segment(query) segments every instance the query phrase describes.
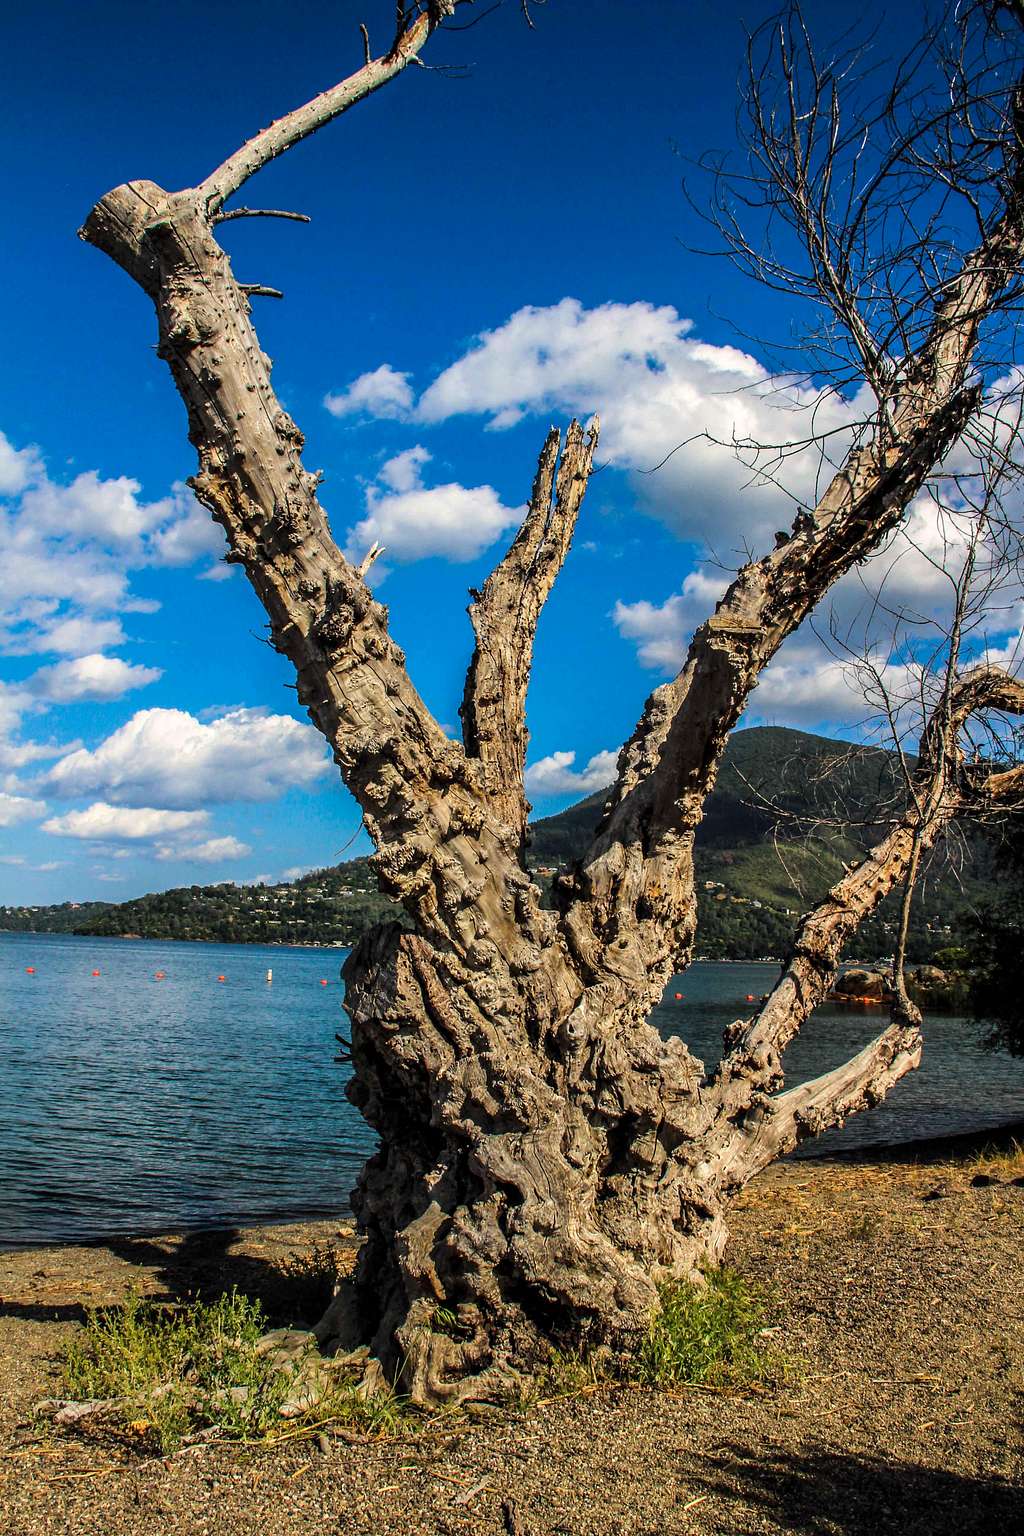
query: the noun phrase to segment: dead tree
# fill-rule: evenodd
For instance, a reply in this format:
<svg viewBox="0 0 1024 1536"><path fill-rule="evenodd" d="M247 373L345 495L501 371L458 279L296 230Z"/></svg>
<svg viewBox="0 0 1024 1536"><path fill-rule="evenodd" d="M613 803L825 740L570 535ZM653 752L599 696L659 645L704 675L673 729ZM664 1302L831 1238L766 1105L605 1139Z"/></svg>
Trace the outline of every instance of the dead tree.
<svg viewBox="0 0 1024 1536"><path fill-rule="evenodd" d="M383 925L356 947L345 968L354 1073L349 1095L381 1138L353 1197L364 1239L354 1285L355 1324L374 1357L422 1402L491 1395L531 1369L553 1343L630 1351L646 1330L661 1279L696 1277L723 1254L729 1199L771 1159L880 1099L921 1057L919 1022L901 1016L848 1063L814 1082L784 1090L782 1052L830 987L844 942L904 875L909 862L955 813L1019 795L1020 774L966 767L959 738L976 711L1024 710L1024 688L989 668L958 679L947 712L924 732L909 808L880 844L802 920L780 980L756 1014L730 1027L721 1064L709 1076L681 1040L662 1040L647 1019L669 976L689 964L695 932L694 837L727 740L766 665L842 574L882 545L930 474L983 409L978 346L1018 285L1024 254L1024 176L1017 137L1017 84L1001 100L999 156L975 240L936 275L922 252L910 344L899 356L862 321L850 268L836 270L811 238L811 260L876 390L877 407L818 499L770 553L745 565L693 640L680 675L653 693L620 757L606 815L584 858L558 881L555 910L545 910L523 862L525 701L536 622L569 547L597 445L597 424L547 436L523 527L470 608L476 640L462 707L463 745L450 741L418 697L381 605L336 545L301 454L304 437L277 400L250 314L252 290L236 281L216 233L220 221L258 211L224 206L261 167L401 73L462 0L417 0L403 8L389 52L258 134L196 186L172 193L144 180L120 185L96 203L81 233L135 279L156 305L160 350L184 403L199 464L194 491L221 526L268 614L275 644L295 665L299 694L363 812L382 889L403 904L413 931ZM819 76L817 118L792 114L789 150L768 125L790 174L804 175L806 136L833 108Z"/></svg>

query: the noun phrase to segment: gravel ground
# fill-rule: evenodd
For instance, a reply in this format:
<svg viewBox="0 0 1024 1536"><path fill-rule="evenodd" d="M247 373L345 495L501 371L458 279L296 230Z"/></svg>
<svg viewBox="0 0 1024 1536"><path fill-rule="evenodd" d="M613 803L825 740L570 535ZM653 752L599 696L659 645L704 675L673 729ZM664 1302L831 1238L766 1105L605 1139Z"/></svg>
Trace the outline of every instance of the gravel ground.
<svg viewBox="0 0 1024 1536"><path fill-rule="evenodd" d="M1024 1157L991 1165L947 1155L926 1161L791 1162L774 1166L750 1189L735 1215L731 1263L769 1287L778 1343L797 1363L790 1386L752 1395L615 1389L539 1404L528 1413L461 1419L385 1441L332 1437L259 1450L194 1448L164 1460L142 1456L108 1439L41 1432L30 1417L33 1402L56 1389L55 1353L79 1324L83 1306L117 1301L133 1282L154 1296L175 1298L236 1283L281 1310L281 1261L318 1243L351 1241L350 1230L331 1222L0 1255L0 1532L5 1536L235 1535L246 1531L294 1536L667 1536L794 1532L839 1536L994 1536L1024 1530L1024 1320L1020 1302L1024 1245Z"/></svg>

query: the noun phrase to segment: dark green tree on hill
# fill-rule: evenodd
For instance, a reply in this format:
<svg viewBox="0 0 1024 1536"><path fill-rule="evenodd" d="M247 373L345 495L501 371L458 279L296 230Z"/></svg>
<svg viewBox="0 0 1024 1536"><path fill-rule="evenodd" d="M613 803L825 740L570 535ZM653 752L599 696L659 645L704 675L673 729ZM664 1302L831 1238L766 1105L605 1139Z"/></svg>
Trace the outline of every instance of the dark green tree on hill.
<svg viewBox="0 0 1024 1536"><path fill-rule="evenodd" d="M1002 1049L1016 1056L1024 1056L1024 824L1017 818L1006 829L997 855L1003 877L998 896L987 897L966 919L962 927L963 947L960 959L968 971L968 1006L977 1025L984 1031L983 1040L991 1049Z"/></svg>

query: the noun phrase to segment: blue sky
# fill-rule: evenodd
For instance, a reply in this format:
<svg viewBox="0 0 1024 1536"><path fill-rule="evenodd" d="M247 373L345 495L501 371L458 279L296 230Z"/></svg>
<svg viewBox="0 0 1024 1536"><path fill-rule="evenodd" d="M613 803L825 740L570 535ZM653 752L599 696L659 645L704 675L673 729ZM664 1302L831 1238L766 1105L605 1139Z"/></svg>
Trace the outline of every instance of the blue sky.
<svg viewBox="0 0 1024 1536"><path fill-rule="evenodd" d="M306 465L326 471L323 495L338 542L357 553L378 534L389 547L379 588L418 685L440 720L454 727L469 648L466 589L482 580L514 527L548 423L601 410L605 435L572 555L543 619L529 704L531 791L538 812L549 812L610 778L610 757L714 600L723 571L747 541L761 548L791 511L778 491L752 488L727 449L693 448L656 476L641 474L693 430L772 432L777 398L752 335L787 340L792 306L686 247L705 238L679 189L686 155L731 148L744 27L768 13L751 4L550 0L529 33L511 2L469 31L435 39L426 62L470 66L463 78L417 68L267 170L247 190L246 201L309 212L311 225L245 220L222 229L239 277L284 289L285 302L258 301L257 321L280 395L307 435ZM182 488L194 467L181 406L156 352L149 303L118 268L74 237L92 202L117 182L143 176L172 189L201 179L256 128L359 66L361 19L383 47L391 9L381 1L233 5L182 3L167 11L109 2L92 6L45 4L9 16L1 75L9 154L0 176L8 218L0 261L6 336L0 408L0 902L119 898L193 881L269 879L365 850L355 809L293 697L287 664L262 642L262 612L240 574L219 564L219 536ZM850 730L859 708L818 642L799 636L758 693L748 720ZM810 3L811 23L833 33L849 8ZM814 470L795 467L793 490L809 495ZM829 405L840 427L854 405Z"/></svg>

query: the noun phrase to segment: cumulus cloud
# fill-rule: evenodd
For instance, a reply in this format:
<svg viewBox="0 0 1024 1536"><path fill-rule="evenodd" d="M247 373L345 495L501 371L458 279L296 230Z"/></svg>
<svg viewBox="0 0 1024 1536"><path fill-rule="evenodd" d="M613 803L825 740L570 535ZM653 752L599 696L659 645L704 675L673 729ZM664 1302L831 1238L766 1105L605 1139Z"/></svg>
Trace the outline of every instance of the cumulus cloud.
<svg viewBox="0 0 1024 1536"><path fill-rule="evenodd" d="M209 813L201 810L173 810L149 807L129 807L96 801L88 807L52 817L43 823L42 830L50 834L83 840L118 843L135 843L199 832L209 823Z"/></svg>
<svg viewBox="0 0 1024 1536"><path fill-rule="evenodd" d="M433 555L457 562L474 559L505 530L520 523L525 509L505 507L491 486L468 488L454 482L426 488L421 472L432 456L418 444L386 462L366 494L367 515L349 531L346 554L356 561L375 542L384 545L390 560L411 561Z"/></svg>
<svg viewBox="0 0 1024 1536"><path fill-rule="evenodd" d="M208 839L199 843L182 845L160 844L156 847L154 855L158 861L193 861L203 863L213 863L224 862L246 856L252 851L249 845L232 836L228 835Z"/></svg>
<svg viewBox="0 0 1024 1536"><path fill-rule="evenodd" d="M24 654L46 652L77 657L93 652L122 646L127 640L120 620L115 618L103 619L76 616L46 623L38 631L24 631L17 643L8 645L8 651Z"/></svg>
<svg viewBox="0 0 1024 1536"><path fill-rule="evenodd" d="M605 750L592 756L582 770L574 770L576 755L575 751L557 751L539 760L527 768L524 777L525 787L530 795L540 797L571 794L586 795L611 784L615 781L617 752Z"/></svg>
<svg viewBox="0 0 1024 1536"><path fill-rule="evenodd" d="M69 485L59 485L43 475L25 490L22 503L24 516L35 529L67 536L76 541L97 540L107 544L136 546L143 536L153 531L169 515L170 505L166 500L148 504L140 500L141 485L126 475L103 480L95 470L79 474Z"/></svg>
<svg viewBox="0 0 1024 1536"><path fill-rule="evenodd" d="M0 433L0 648L12 652L51 652L75 656L124 642L119 617L126 613L153 611L156 605L133 595L130 585L132 572L151 566L188 566L225 550L224 535L183 484L175 484L167 496L147 501L138 481L127 476L105 478L90 469L65 484L51 478L37 449L17 449Z"/></svg>
<svg viewBox="0 0 1024 1536"><path fill-rule="evenodd" d="M146 551L151 564L176 567L191 566L202 559L223 556L228 547L225 533L208 512L182 484L176 484L168 501L171 515L154 529ZM213 579L223 579L231 576L231 568L221 562L202 574Z"/></svg>
<svg viewBox="0 0 1024 1536"><path fill-rule="evenodd" d="M226 863L244 857L252 851L249 845L231 835L207 836L210 818L206 810L174 810L150 806L130 807L100 801L83 808L50 818L42 824L42 830L52 835L88 842L111 859L122 859L141 852L159 862ZM118 879L122 877L107 874L100 878Z"/></svg>
<svg viewBox="0 0 1024 1536"><path fill-rule="evenodd" d="M733 346L711 345L693 336L693 325L671 306L643 302L602 304L589 309L574 298L549 306L525 306L494 330L482 332L466 352L430 383L408 415L414 420L433 424L464 413L484 416L492 430L506 429L529 415L586 417L598 411L603 418L602 458L633 474L633 488L643 504L686 539L713 540L726 552L769 537L781 518L792 518L793 502L765 475L755 476L730 446L737 442L786 443L814 432L834 434L828 440L836 453L862 414L863 401L846 399L770 373L753 355ZM805 503L813 500L823 467L813 450L786 461L784 476L789 491ZM669 456L656 474L640 474Z"/></svg>
<svg viewBox="0 0 1024 1536"><path fill-rule="evenodd" d="M117 806L189 807L233 801L257 801L275 799L292 787L309 787L327 771L326 746L316 730L287 716L273 715L255 709L234 709L205 723L180 709L141 710L93 750L80 749L60 759L44 777L49 789L62 799L98 793Z"/></svg>
<svg viewBox="0 0 1024 1536"><path fill-rule="evenodd" d="M26 681L26 687L35 697L61 703L85 700L109 701L157 680L163 675L161 669L130 664L118 658L95 653L60 662L38 670Z"/></svg>
<svg viewBox="0 0 1024 1536"><path fill-rule="evenodd" d="M325 408L338 419L359 413L381 418L401 419L409 413L414 400L408 374L397 371L386 363L374 370L363 374L344 390L338 393L328 393L324 399Z"/></svg>
<svg viewBox="0 0 1024 1536"><path fill-rule="evenodd" d="M9 827L25 821L38 819L45 814L47 807L44 801L0 791L0 826Z"/></svg>
<svg viewBox="0 0 1024 1536"><path fill-rule="evenodd" d="M32 446L19 450L14 448L4 433L0 431L0 496L13 496L21 492L33 479L37 478L41 471L42 463L38 450Z"/></svg>
<svg viewBox="0 0 1024 1536"><path fill-rule="evenodd" d="M727 577L697 569L685 578L681 592L671 596L661 605L644 599L631 603L617 601L611 615L621 635L637 643L639 660L645 665L673 672L680 666L693 630L713 612L728 583Z"/></svg>
<svg viewBox="0 0 1024 1536"><path fill-rule="evenodd" d="M745 723L781 724L805 729L844 730L867 725L881 707L883 689L893 703L921 696L921 672L907 659L898 660L866 644L852 655L839 654L812 631L802 630L791 636L768 666L750 697ZM682 592L657 605L646 601L616 604L612 617L623 637L635 641L641 663L669 676L680 670L693 630L712 612L722 585L721 578L697 571L687 578ZM998 665L1002 652L991 653ZM869 672L861 662L862 654L869 664Z"/></svg>

